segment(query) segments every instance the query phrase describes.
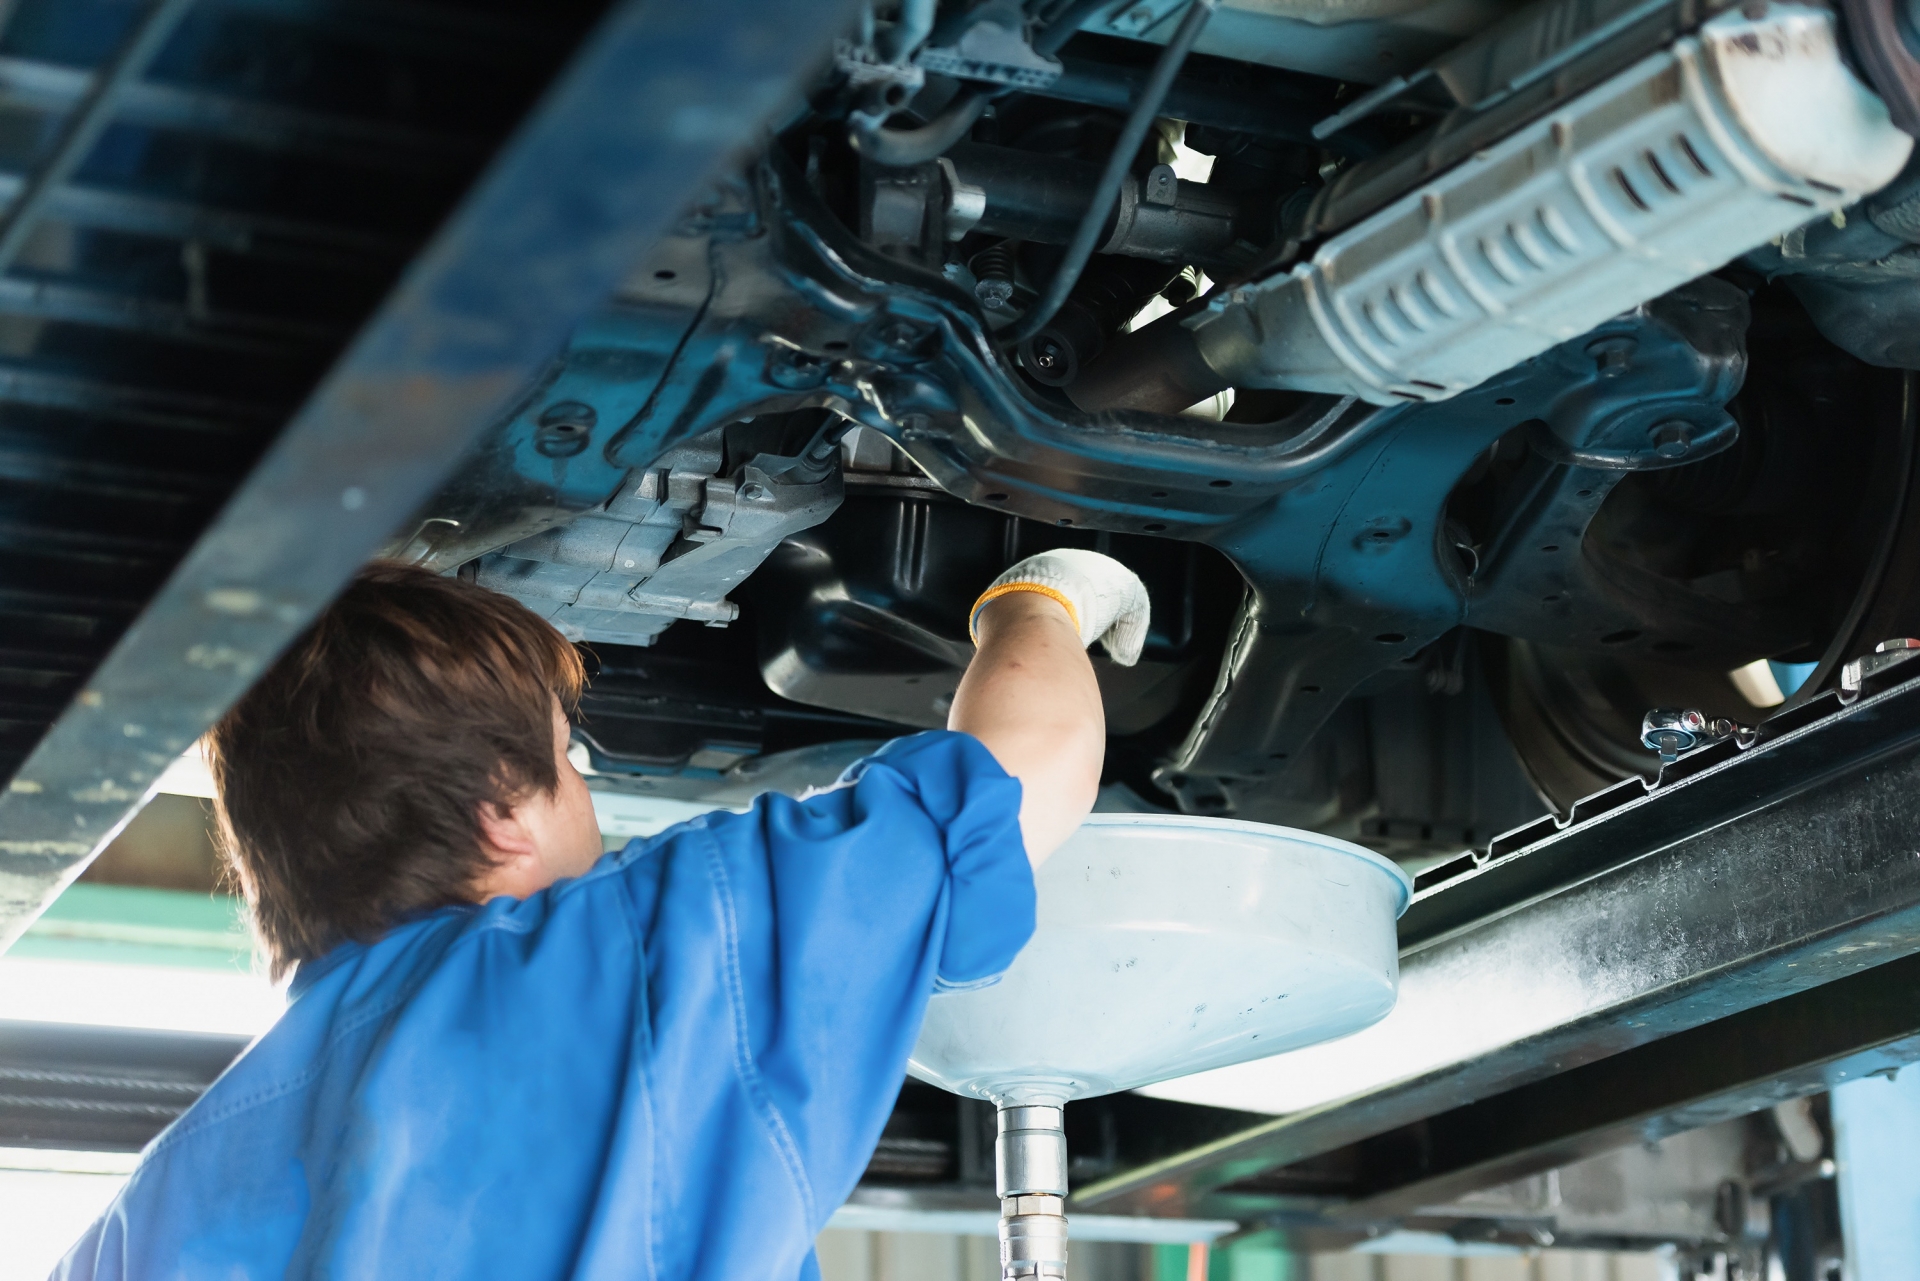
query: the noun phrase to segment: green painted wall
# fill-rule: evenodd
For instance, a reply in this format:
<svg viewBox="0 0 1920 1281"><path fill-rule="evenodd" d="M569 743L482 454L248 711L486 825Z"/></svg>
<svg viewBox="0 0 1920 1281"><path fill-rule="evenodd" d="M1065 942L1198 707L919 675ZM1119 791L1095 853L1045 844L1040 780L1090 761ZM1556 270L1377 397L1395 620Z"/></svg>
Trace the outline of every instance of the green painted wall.
<svg viewBox="0 0 1920 1281"><path fill-rule="evenodd" d="M69 887L8 951L8 956L146 965L168 965L252 972L253 951L239 899L190 892L79 882Z"/></svg>
<svg viewBox="0 0 1920 1281"><path fill-rule="evenodd" d="M1263 1233L1239 1238L1209 1251L1207 1281L1305 1281L1308 1275L1307 1260L1281 1248L1275 1235ZM1152 1281L1188 1281L1189 1247L1185 1245L1154 1246Z"/></svg>

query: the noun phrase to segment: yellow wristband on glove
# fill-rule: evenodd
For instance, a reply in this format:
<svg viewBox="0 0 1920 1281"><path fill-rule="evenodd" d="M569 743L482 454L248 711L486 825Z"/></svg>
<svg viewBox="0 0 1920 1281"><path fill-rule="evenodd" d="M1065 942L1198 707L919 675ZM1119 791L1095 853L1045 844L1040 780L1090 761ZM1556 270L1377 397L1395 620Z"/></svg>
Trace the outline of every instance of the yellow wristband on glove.
<svg viewBox="0 0 1920 1281"><path fill-rule="evenodd" d="M977 620L980 612L986 605L1003 596L1017 592L1031 592L1040 594L1056 601L1066 610L1077 634L1080 629L1080 620L1075 604L1066 594L1053 587L1037 583L1015 581L991 587L978 598L970 610L969 621L969 634L972 641L978 645Z"/></svg>

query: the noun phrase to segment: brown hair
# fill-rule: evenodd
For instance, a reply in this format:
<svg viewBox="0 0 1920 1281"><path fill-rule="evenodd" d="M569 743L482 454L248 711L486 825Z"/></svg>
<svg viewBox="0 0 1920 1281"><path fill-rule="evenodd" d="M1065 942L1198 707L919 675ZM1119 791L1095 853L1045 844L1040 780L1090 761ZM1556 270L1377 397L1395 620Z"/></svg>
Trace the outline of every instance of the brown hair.
<svg viewBox="0 0 1920 1281"><path fill-rule="evenodd" d="M216 818L228 866L240 885L274 977L346 940L371 941L412 913L465 901L489 866L479 824L483 804L506 806L559 784L553 745L552 700L571 716L585 680L579 655L554 628L517 602L474 585L408 566L378 563L367 568L210 732L208 753L217 787Z"/></svg>

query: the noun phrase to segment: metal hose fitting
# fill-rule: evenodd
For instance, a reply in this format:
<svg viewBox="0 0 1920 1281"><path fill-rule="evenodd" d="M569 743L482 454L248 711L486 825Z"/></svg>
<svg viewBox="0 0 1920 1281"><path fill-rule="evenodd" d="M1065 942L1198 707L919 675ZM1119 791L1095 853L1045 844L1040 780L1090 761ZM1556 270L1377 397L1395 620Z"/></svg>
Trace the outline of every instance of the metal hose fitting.
<svg viewBox="0 0 1920 1281"><path fill-rule="evenodd" d="M1002 1281L1064 1281L1067 1255L1067 1223L1064 1213L1067 1158L1061 1106L1003 1106L999 1109L996 1145L996 1191L1002 1202L999 1235Z"/></svg>

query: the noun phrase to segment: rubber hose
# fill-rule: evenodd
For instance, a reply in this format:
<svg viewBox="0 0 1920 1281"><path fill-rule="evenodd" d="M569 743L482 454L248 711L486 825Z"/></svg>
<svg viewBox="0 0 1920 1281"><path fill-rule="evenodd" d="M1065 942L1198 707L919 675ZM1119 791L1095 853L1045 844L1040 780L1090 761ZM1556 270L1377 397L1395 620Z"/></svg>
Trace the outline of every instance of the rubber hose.
<svg viewBox="0 0 1920 1281"><path fill-rule="evenodd" d="M1093 253L1133 161L1181 67L1214 10L1217 0L1194 0L1159 59L1124 126L1092 199L1060 264L1043 295L1010 337L1009 346L1017 346L1039 334L1063 305Z"/></svg>
<svg viewBox="0 0 1920 1281"><path fill-rule="evenodd" d="M1104 9L1116 7L1116 0L1073 0L1070 4L1046 25L1046 29L1032 41L1033 50L1043 56L1052 56L1089 20Z"/></svg>
<svg viewBox="0 0 1920 1281"><path fill-rule="evenodd" d="M984 112L994 91L976 87L963 90L927 124L911 129L894 129L881 124L852 127L849 138L857 152L877 164L891 167L909 167L934 160L963 138ZM1044 56L1051 56L1095 14L1116 4L1116 0L1074 0L1033 42L1034 50Z"/></svg>
<svg viewBox="0 0 1920 1281"><path fill-rule="evenodd" d="M908 167L934 160L964 137L984 112L990 100L990 92L979 88L970 88L960 92L942 111L924 125L911 129L894 129L881 125L852 127L849 138L858 153L880 166Z"/></svg>

